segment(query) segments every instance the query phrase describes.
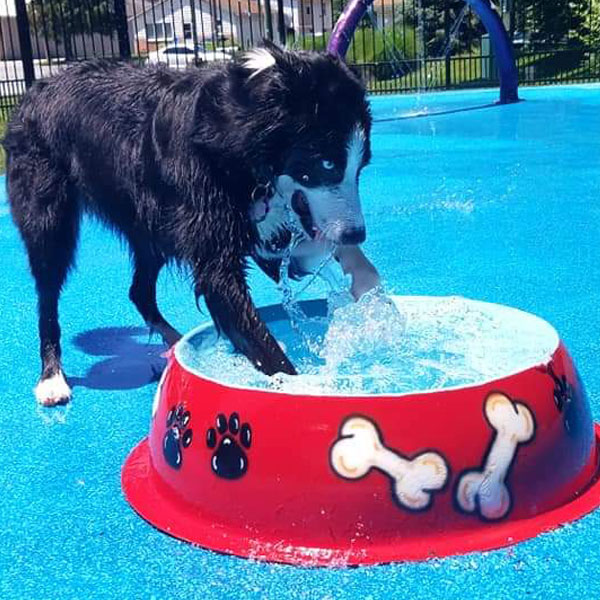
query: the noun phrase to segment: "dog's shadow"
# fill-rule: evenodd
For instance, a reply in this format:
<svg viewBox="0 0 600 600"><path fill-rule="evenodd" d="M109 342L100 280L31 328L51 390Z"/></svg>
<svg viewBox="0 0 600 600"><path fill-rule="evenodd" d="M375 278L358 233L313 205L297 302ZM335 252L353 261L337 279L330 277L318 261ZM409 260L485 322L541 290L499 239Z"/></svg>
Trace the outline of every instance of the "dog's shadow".
<svg viewBox="0 0 600 600"><path fill-rule="evenodd" d="M100 390L128 390L142 387L158 380L166 364L166 360L163 355L167 349L163 343L151 343L148 329L140 327L106 327L79 333L73 340L74 346L89 355L101 357L99 361L92 365L84 376L69 377L69 382L73 387L78 386Z"/></svg>

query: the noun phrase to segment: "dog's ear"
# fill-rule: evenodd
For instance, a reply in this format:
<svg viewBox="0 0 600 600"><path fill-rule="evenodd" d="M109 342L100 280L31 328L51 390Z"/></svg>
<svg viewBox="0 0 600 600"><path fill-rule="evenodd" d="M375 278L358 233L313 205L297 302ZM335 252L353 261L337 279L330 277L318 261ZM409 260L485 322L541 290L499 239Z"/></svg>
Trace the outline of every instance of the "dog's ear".
<svg viewBox="0 0 600 600"><path fill-rule="evenodd" d="M273 41L264 37L259 47L261 47L267 50L277 59L283 59L286 54L286 50Z"/></svg>
<svg viewBox="0 0 600 600"><path fill-rule="evenodd" d="M285 49L281 48L271 41L264 39L261 46L249 50L243 55L241 63L250 73L248 78L251 79L263 72L268 71L275 67L284 67L289 63L288 54Z"/></svg>

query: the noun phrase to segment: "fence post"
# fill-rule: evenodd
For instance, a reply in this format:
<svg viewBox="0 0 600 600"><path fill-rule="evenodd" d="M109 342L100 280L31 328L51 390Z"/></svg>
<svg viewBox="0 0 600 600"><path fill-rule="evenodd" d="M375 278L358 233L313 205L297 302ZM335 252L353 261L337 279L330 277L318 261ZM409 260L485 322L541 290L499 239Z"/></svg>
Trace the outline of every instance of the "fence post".
<svg viewBox="0 0 600 600"><path fill-rule="evenodd" d="M192 23L192 40L194 48L194 58L196 62L198 59L198 47L199 43L198 40L197 21L196 12L195 0L191 0L190 8ZM232 32L233 30L233 18L232 20ZM204 38L203 41L203 46L204 44Z"/></svg>
<svg viewBox="0 0 600 600"><path fill-rule="evenodd" d="M273 41L273 30L272 13L271 9L270 0L265 0L265 10L266 30L267 38L271 41Z"/></svg>
<svg viewBox="0 0 600 600"><path fill-rule="evenodd" d="M30 87L33 83L35 79L35 74L33 60L33 54L30 33L30 27L25 0L15 0L16 16L17 30L24 76L26 87Z"/></svg>
<svg viewBox="0 0 600 600"><path fill-rule="evenodd" d="M131 58L131 50L127 20L127 16L125 4L125 0L114 0L114 6L116 22L116 28L118 37L119 55L121 59L127 59Z"/></svg>
<svg viewBox="0 0 600 600"><path fill-rule="evenodd" d="M284 5L283 0L277 0L278 14L278 26L280 42L282 46L286 46L286 33L284 13ZM268 3L271 0L267 0Z"/></svg>
<svg viewBox="0 0 600 600"><path fill-rule="evenodd" d="M447 90L451 87L451 62L450 55L451 45L449 45L444 57L445 71L445 86ZM448 40L450 35L450 9L449 2L450 1L446 0L444 4L444 21L445 39Z"/></svg>

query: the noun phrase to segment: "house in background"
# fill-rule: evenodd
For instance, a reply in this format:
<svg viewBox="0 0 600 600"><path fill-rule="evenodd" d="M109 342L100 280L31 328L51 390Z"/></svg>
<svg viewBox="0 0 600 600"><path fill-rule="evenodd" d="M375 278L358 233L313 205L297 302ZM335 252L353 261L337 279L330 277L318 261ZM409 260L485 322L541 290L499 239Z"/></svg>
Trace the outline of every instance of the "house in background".
<svg viewBox="0 0 600 600"><path fill-rule="evenodd" d="M16 10L14 0L7 0L4 2L0 2L0 60L14 60L20 58L20 48L18 40L18 35L16 21Z"/></svg>
<svg viewBox="0 0 600 600"><path fill-rule="evenodd" d="M238 26L235 13L224 10L219 0L166 0L154 2L129 1L128 20L129 37L135 52L142 54L153 51L170 43L194 43L217 42L227 39L238 38Z"/></svg>
<svg viewBox="0 0 600 600"><path fill-rule="evenodd" d="M254 46L267 35L265 5L266 0L126 0L126 8L129 36L134 54L145 54L171 43L207 43L245 48ZM330 0L283 0L283 11L286 34L319 36L332 29L332 4ZM53 2L44 2L43 16L30 17L30 27L34 59L65 58L67 54L60 24L56 24L60 19ZM78 58L89 58L97 56L112 56L118 54L118 43L116 33L112 36L87 31L75 33L69 36L70 53ZM15 0L0 0L0 60L20 60L22 56L17 29ZM273 29L277 40L278 14L278 0L270 0Z"/></svg>
<svg viewBox="0 0 600 600"><path fill-rule="evenodd" d="M30 19L31 42L34 59L62 58L66 56L64 39L54 35L55 31L61 32L61 28L53 24L51 10L54 3L48 2L42 18ZM18 60L22 58L17 26L15 0L0 0L0 60ZM70 36L70 46L73 55L82 58L101 56L109 56L113 54L112 48L118 48L117 35L111 36L94 33L78 33ZM58 15L55 13L54 19L59 19ZM28 6L31 0L26 0Z"/></svg>
<svg viewBox="0 0 600 600"><path fill-rule="evenodd" d="M266 36L266 25L265 0L158 0L154 2L147 0L128 0L128 12L129 34L134 51L144 54L170 43L207 43L245 48L254 46ZM319 35L331 29L332 23L331 3L326 0L283 0L283 10L286 33ZM277 33L278 15L277 0L270 0L273 29Z"/></svg>
<svg viewBox="0 0 600 600"><path fill-rule="evenodd" d="M332 2L329 0L284 0L284 14L290 14L293 31L298 34L302 35L313 34L318 36L331 32L335 24L332 9Z"/></svg>
<svg viewBox="0 0 600 600"><path fill-rule="evenodd" d="M18 35L16 21L16 10L14 0L7 0L0 3L0 60L15 60L20 58L20 47L18 39Z"/></svg>

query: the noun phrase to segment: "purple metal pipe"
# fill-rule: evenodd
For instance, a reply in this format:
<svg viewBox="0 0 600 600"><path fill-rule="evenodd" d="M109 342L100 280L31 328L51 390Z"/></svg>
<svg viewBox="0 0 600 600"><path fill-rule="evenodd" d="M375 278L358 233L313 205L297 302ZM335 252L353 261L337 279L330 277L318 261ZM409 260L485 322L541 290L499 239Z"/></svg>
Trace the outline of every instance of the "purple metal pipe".
<svg viewBox="0 0 600 600"><path fill-rule="evenodd" d="M498 66L500 81L500 103L510 103L518 101L518 73L512 49L512 45L505 28L500 17L489 0L465 0L478 15L489 34ZM335 26L327 47L328 52L344 58L360 20L366 13L373 0L351 0L338 20Z"/></svg>
<svg viewBox="0 0 600 600"><path fill-rule="evenodd" d="M344 58L351 42L355 31L361 19L367 11L373 0L351 0L346 7L336 23L327 47L327 51L332 54L337 55Z"/></svg>
<svg viewBox="0 0 600 600"><path fill-rule="evenodd" d="M467 4L474 10L488 32L496 60L500 82L500 104L518 102L518 71L515 60L511 41L500 15L489 0L466 0Z"/></svg>

